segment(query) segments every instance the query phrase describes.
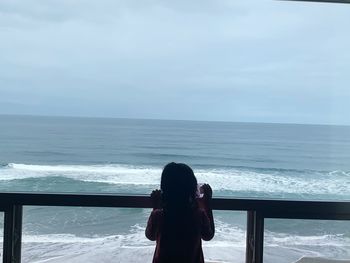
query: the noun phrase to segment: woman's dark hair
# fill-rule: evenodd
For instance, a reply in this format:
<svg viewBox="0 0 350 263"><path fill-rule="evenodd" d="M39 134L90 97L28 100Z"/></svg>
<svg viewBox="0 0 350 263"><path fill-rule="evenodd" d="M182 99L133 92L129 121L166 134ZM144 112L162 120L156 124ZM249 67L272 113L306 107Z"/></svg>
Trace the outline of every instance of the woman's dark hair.
<svg viewBox="0 0 350 263"><path fill-rule="evenodd" d="M161 177L161 185L163 205L165 209L183 209L188 208L194 205L196 196L197 188L197 180L192 169L188 165L181 163L175 163L173 162L166 165L163 170Z"/></svg>

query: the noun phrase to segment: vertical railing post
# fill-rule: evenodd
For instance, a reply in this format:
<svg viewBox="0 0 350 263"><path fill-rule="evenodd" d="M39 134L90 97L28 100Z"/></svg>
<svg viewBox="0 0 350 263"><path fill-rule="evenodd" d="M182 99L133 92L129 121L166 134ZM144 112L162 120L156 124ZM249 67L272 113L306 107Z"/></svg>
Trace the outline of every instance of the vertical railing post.
<svg viewBox="0 0 350 263"><path fill-rule="evenodd" d="M12 261L12 244L13 240L12 236L13 222L13 215L14 211L12 205L11 207L7 209L4 213L4 226L3 245L3 263L7 263Z"/></svg>
<svg viewBox="0 0 350 263"><path fill-rule="evenodd" d="M262 214L256 211L247 211L247 222L246 245L246 263L263 263L263 252L264 232L264 219Z"/></svg>
<svg viewBox="0 0 350 263"><path fill-rule="evenodd" d="M9 208L5 210L4 221L4 225L3 248L3 263L20 263L21 259L22 225L22 219L23 209L21 205L14 205L9 207Z"/></svg>
<svg viewBox="0 0 350 263"><path fill-rule="evenodd" d="M264 219L263 215L259 212L255 212L254 221L254 259L253 263L263 263L263 256L264 238Z"/></svg>
<svg viewBox="0 0 350 263"><path fill-rule="evenodd" d="M253 263L254 247L253 248L254 236L254 221L255 223L254 216L255 212L253 211L247 211L247 223L246 242L246 258L245 262L248 263Z"/></svg>

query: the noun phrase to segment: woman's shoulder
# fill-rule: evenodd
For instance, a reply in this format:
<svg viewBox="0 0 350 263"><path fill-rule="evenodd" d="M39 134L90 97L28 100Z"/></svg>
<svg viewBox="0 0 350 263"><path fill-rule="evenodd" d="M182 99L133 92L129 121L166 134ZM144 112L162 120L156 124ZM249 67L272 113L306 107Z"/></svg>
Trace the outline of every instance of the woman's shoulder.
<svg viewBox="0 0 350 263"><path fill-rule="evenodd" d="M206 215L205 209L204 211L203 209L196 207L198 208L194 208L193 211L193 215L196 217L201 218Z"/></svg>
<svg viewBox="0 0 350 263"><path fill-rule="evenodd" d="M205 213L204 209L198 207L194 207L196 208L193 208L193 212L199 215L203 214L204 213Z"/></svg>
<svg viewBox="0 0 350 263"><path fill-rule="evenodd" d="M151 216L155 217L159 217L164 215L164 213L163 209L155 209L151 212Z"/></svg>

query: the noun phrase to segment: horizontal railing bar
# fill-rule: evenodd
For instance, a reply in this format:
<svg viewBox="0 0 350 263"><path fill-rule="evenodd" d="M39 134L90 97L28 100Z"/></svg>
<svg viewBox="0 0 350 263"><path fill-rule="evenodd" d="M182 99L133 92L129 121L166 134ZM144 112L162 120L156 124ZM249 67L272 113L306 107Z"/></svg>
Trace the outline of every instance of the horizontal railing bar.
<svg viewBox="0 0 350 263"><path fill-rule="evenodd" d="M301 213L298 211L294 211L296 212L292 212L270 213L263 213L264 218L279 219L295 219L314 220L350 220L350 215L348 214L341 214L321 213Z"/></svg>
<svg viewBox="0 0 350 263"><path fill-rule="evenodd" d="M149 197L145 195L126 195L104 194L86 194L64 193L20 193L0 193L0 207L5 207L10 204L20 205L27 206L70 206L93 207L118 207L141 208L151 208L152 206L151 201Z"/></svg>
<svg viewBox="0 0 350 263"><path fill-rule="evenodd" d="M227 198L213 198L212 205L214 210L254 211L261 212L265 218L284 218L319 219L350 220L350 202L344 201L303 201L287 200L253 199ZM149 196L143 195L126 195L104 194L87 194L65 193L44 193L12 192L10 193L0 193L0 209L4 211L13 205L36 206L70 206L93 207L113 207L136 208L151 208L152 206Z"/></svg>

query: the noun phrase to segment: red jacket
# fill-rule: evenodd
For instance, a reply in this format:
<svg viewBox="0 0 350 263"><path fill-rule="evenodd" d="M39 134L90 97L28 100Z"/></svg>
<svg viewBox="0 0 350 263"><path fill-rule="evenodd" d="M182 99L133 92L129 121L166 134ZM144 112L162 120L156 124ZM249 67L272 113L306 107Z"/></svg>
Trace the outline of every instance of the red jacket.
<svg viewBox="0 0 350 263"><path fill-rule="evenodd" d="M211 227L209 219L204 210L196 208L195 209L189 210L183 212L165 211L162 209L157 209L153 210L149 218L146 230L146 237L152 241L156 240L156 247L153 259L153 263L204 263L201 239L206 240L212 239L214 235L214 231Z"/></svg>

